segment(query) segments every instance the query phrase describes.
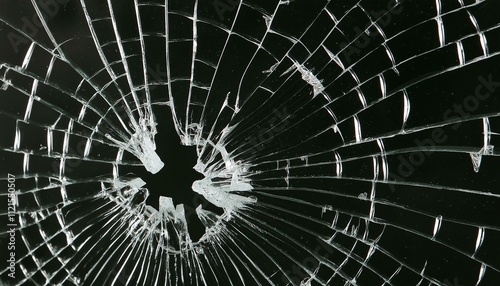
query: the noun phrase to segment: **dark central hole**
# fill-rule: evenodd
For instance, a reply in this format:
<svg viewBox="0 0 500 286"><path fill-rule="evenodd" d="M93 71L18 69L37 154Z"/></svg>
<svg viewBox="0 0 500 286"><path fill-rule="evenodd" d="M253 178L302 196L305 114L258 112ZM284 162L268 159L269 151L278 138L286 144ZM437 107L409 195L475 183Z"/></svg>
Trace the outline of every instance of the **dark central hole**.
<svg viewBox="0 0 500 286"><path fill-rule="evenodd" d="M184 204L185 214L191 239L196 242L205 232L205 228L197 216L195 210L198 205L202 205L203 209L207 209L222 215L222 210L208 202L204 197L193 191L191 187L194 181L203 179L203 175L193 169L197 160L196 147L192 146L184 146L180 144L180 139L176 132L172 118L170 109L165 106L155 106L153 110L156 118L158 132L155 137L156 147L156 151L165 165L162 170L155 174L151 174L143 168L139 169L134 169L133 173L143 179L146 183L145 187L148 188L150 194L146 201L147 204L159 210L159 196L172 197L174 205Z"/></svg>

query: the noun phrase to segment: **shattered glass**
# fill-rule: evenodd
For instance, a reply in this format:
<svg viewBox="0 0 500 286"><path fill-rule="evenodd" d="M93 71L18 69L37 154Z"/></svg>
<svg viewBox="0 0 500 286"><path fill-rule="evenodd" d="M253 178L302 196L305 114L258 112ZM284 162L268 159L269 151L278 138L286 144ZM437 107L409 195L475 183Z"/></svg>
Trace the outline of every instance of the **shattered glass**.
<svg viewBox="0 0 500 286"><path fill-rule="evenodd" d="M500 0L395 0L389 1L307 0L119 0L95 1L83 0L0 0L0 213L0 285L482 285L500 285L500 162L496 148L500 139Z"/></svg>

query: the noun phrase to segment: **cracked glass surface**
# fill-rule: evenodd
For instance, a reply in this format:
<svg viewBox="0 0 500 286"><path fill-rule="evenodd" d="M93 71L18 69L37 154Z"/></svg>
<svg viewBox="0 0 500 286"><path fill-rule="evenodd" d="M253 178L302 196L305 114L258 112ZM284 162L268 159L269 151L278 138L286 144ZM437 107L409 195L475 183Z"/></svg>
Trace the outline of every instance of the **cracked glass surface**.
<svg viewBox="0 0 500 286"><path fill-rule="evenodd" d="M500 139L500 30L499 1L445 0L394 1L304 0L127 1L49 0L1 1L0 6L0 207L1 285L490 285L500 284L500 163L495 147ZM15 264L8 263L13 252Z"/></svg>

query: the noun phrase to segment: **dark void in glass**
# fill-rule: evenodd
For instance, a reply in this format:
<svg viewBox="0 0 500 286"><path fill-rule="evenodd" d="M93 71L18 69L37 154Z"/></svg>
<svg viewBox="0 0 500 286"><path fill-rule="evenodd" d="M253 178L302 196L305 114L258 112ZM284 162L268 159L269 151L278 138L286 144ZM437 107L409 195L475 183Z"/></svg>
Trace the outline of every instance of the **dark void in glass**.
<svg viewBox="0 0 500 286"><path fill-rule="evenodd" d="M192 169L196 164L197 159L196 146L185 146L181 145L179 136L176 132L170 109L164 106L154 106L153 110L156 118L157 126L157 133L155 137L156 147L156 151L165 165L158 173L152 174L144 168L134 168L133 173L146 182L145 186L149 191L149 196L145 202L149 205L159 210L159 196L172 197L174 205L184 204L185 214L191 239L196 242L205 232L205 228L197 217L195 209L200 205L205 209L221 214L223 210L208 202L205 198L192 190L192 185L194 181L203 179L203 175Z"/></svg>

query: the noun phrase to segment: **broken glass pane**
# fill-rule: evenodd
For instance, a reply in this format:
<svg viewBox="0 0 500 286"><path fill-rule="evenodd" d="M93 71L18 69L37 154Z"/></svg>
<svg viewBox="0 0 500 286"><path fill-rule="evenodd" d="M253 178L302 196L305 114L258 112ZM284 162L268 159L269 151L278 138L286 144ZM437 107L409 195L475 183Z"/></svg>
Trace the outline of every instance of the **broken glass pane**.
<svg viewBox="0 0 500 286"><path fill-rule="evenodd" d="M500 194L498 179L499 161L495 146L500 138L500 30L499 1L487 0L397 0L385 1L225 0L203 1L153 0L117 1L60 0L2 1L0 12L0 197L1 285L498 285L500 278Z"/></svg>

